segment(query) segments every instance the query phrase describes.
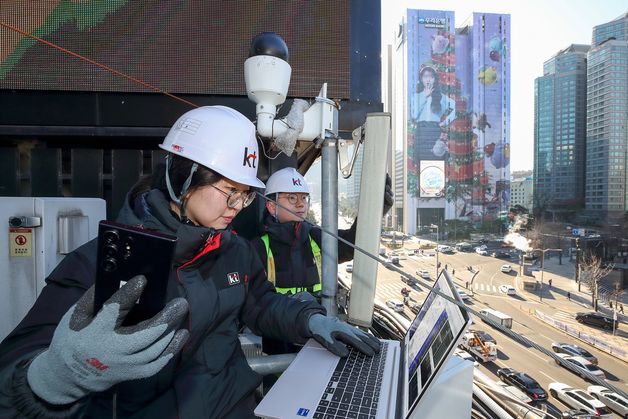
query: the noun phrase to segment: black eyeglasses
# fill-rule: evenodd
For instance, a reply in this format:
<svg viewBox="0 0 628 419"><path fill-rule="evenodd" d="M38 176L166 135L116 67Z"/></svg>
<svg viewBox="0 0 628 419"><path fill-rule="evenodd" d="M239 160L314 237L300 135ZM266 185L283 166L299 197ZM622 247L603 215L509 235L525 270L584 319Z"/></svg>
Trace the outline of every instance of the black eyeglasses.
<svg viewBox="0 0 628 419"><path fill-rule="evenodd" d="M310 195L308 194L296 193L284 193L286 194L281 194L281 196L286 198L289 203L293 205L296 205L299 201L305 205L310 203Z"/></svg>
<svg viewBox="0 0 628 419"><path fill-rule="evenodd" d="M253 201L256 195L255 191L245 191L233 190L229 192L226 192L212 184L209 185L219 191L226 196L227 200L227 206L232 209L235 209L238 205L242 204L242 208L249 206Z"/></svg>

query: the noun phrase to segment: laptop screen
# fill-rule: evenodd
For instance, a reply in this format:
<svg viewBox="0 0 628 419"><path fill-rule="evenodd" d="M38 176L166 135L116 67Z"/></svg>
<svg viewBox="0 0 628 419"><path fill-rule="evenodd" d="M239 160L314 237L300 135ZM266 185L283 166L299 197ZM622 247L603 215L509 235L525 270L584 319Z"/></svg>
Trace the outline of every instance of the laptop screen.
<svg viewBox="0 0 628 419"><path fill-rule="evenodd" d="M405 337L405 362L406 370L403 375L406 380L405 387L407 392L405 395L407 412L410 413L432 381L448 356L453 350L459 338L464 332L469 322L469 315L465 309L449 301L437 294L434 290L441 292L457 301L462 302L447 271L442 270L435 284L427 296L418 314L413 321Z"/></svg>

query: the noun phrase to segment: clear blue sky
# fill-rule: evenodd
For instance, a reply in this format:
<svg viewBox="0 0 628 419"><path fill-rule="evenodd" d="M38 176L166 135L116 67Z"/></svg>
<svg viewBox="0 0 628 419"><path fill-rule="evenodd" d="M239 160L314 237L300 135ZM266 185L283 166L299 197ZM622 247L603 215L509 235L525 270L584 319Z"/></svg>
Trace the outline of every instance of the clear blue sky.
<svg viewBox="0 0 628 419"><path fill-rule="evenodd" d="M534 0L505 1L487 0L382 0L382 52L386 51L385 45L392 43L393 33L407 8L416 9L450 10L455 12L456 26L460 26L473 12L500 13L507 13L511 15L511 137L511 171L529 169L533 167L534 79L542 75L542 64L560 50L572 44L590 44L593 26L610 21L628 11L628 2L624 0Z"/></svg>

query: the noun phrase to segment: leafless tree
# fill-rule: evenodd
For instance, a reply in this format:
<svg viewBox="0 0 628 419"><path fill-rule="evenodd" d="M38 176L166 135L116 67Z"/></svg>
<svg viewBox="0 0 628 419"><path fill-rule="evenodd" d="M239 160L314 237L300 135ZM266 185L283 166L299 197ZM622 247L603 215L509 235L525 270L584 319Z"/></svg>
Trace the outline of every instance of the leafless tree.
<svg viewBox="0 0 628 419"><path fill-rule="evenodd" d="M619 308L618 304L621 297L625 290L621 288L619 284L615 284L612 291L611 290L608 294L609 301L612 301L614 306L614 310L618 312Z"/></svg>
<svg viewBox="0 0 628 419"><path fill-rule="evenodd" d="M613 269L614 265L610 264L603 266L600 258L594 255L588 255L583 257L580 263L580 267L581 271L580 275L580 279L592 293L592 306L596 312L598 309L598 297L599 281L610 273Z"/></svg>

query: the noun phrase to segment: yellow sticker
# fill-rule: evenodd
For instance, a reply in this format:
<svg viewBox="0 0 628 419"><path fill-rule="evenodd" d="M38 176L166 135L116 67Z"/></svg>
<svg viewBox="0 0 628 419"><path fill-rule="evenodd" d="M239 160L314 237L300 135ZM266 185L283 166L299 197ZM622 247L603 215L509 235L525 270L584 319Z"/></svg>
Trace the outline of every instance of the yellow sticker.
<svg viewBox="0 0 628 419"><path fill-rule="evenodd" d="M9 228L9 257L32 257L32 228Z"/></svg>

